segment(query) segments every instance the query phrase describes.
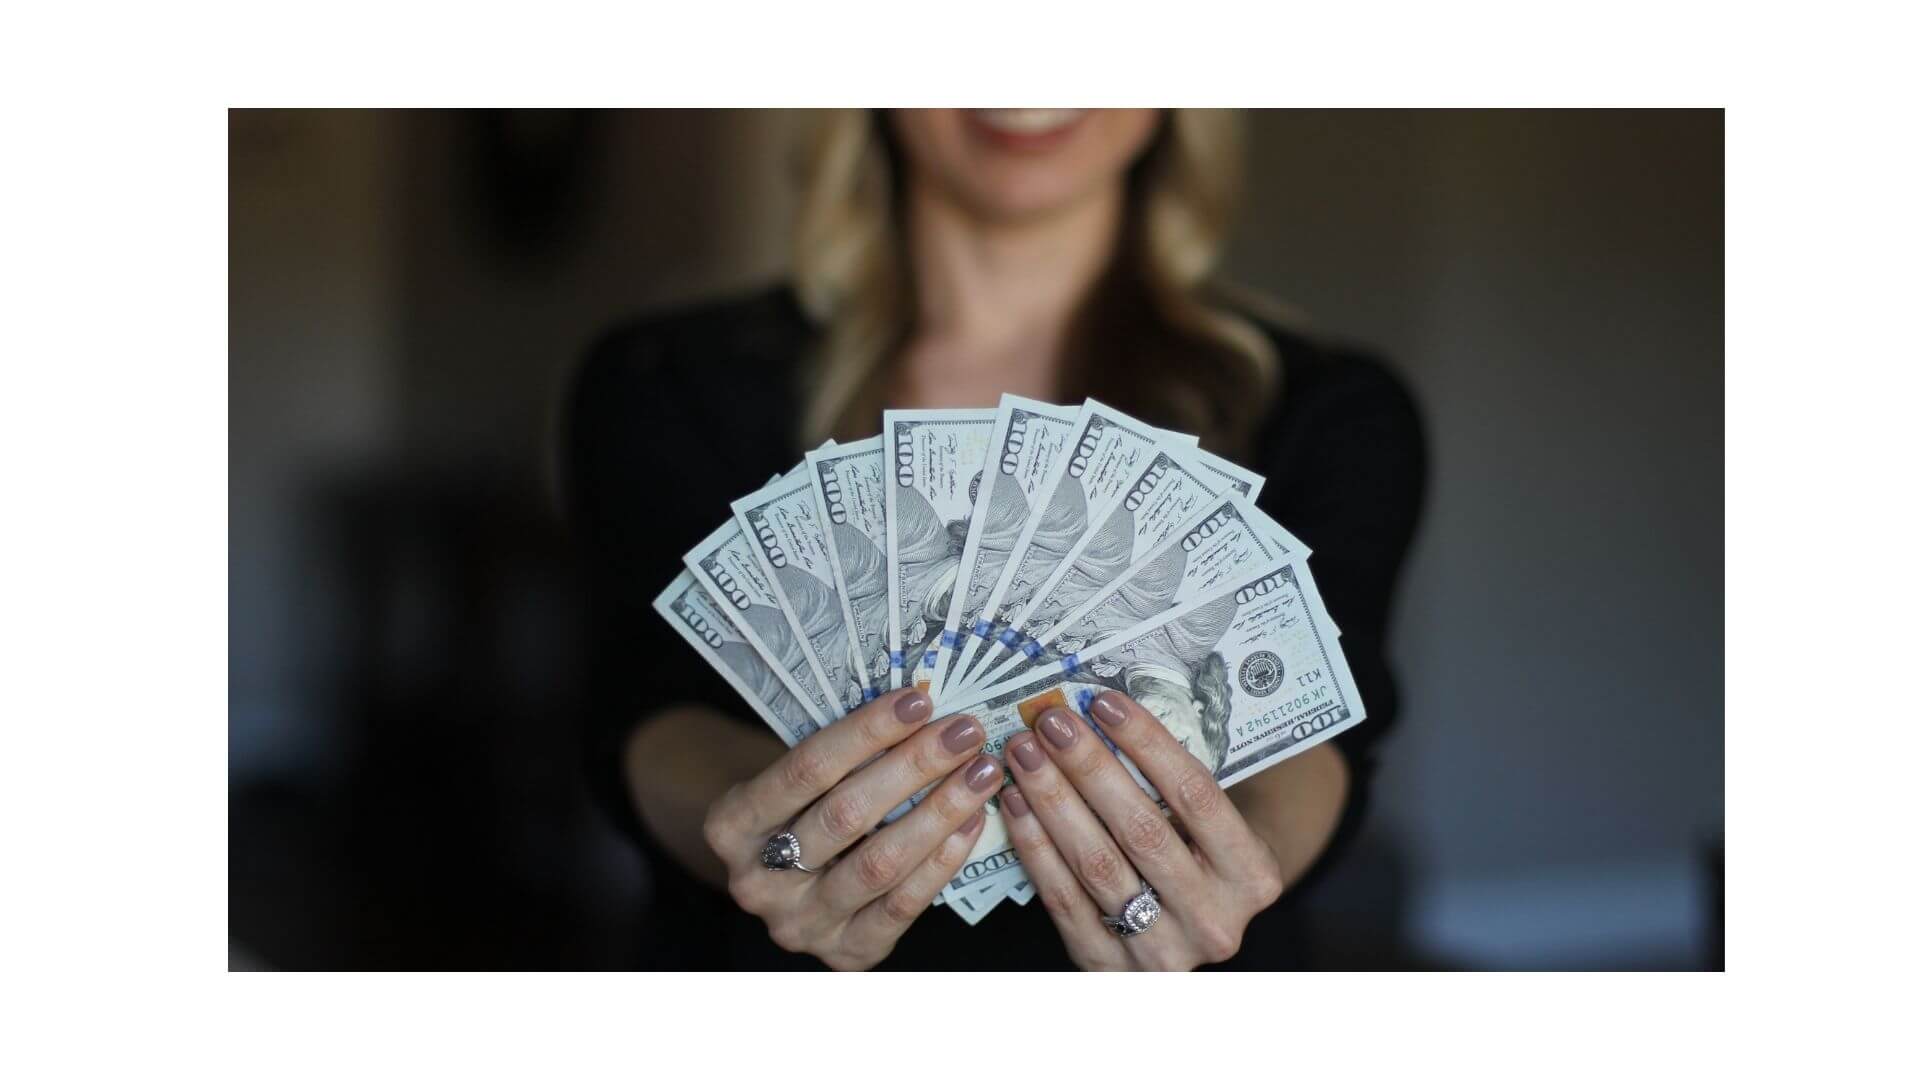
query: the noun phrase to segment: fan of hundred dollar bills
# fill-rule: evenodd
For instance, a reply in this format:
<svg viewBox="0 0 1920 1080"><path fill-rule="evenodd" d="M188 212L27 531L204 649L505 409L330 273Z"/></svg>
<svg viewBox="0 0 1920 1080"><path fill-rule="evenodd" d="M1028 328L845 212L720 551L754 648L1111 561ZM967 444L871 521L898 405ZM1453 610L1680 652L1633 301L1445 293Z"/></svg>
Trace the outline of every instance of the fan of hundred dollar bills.
<svg viewBox="0 0 1920 1080"><path fill-rule="evenodd" d="M732 503L733 516L684 557L686 567L654 606L789 746L877 695L915 683L933 695L935 719L970 712L986 728L988 754L1053 704L1085 714L1093 696L1111 687L1148 707L1226 787L1361 722L1365 713L1330 619L1307 568L1308 547L1253 505L1264 479L1198 448L1195 437L1154 428L1098 402L1060 406L1007 395L997 409L886 410L878 437L815 449L796 469ZM972 925L1006 897L1025 904L1034 893L1000 821L995 799L976 847L940 900ZM1158 797L1131 761L1134 778Z"/></svg>

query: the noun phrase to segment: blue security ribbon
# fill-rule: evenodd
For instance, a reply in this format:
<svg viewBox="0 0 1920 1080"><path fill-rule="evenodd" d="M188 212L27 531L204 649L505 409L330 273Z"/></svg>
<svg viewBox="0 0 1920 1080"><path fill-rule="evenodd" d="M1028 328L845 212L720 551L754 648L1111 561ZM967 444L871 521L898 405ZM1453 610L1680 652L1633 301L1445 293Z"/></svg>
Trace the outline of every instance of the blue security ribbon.
<svg viewBox="0 0 1920 1080"><path fill-rule="evenodd" d="M921 666L928 669L935 667L937 658L937 650L929 649L923 656Z"/></svg>
<svg viewBox="0 0 1920 1080"><path fill-rule="evenodd" d="M1061 660L1061 670L1066 673L1073 673L1080 665L1077 653L1074 654L1070 654Z"/></svg>
<svg viewBox="0 0 1920 1080"><path fill-rule="evenodd" d="M862 690L862 701L871 701L876 699L879 695L879 691L873 688L869 687Z"/></svg>
<svg viewBox="0 0 1920 1080"><path fill-rule="evenodd" d="M904 668L904 652L895 650L889 652L889 663L891 668Z"/></svg>
<svg viewBox="0 0 1920 1080"><path fill-rule="evenodd" d="M1091 703L1096 696L1094 691L1084 687L1076 691L1075 698L1078 710L1081 714L1085 715L1089 713Z"/></svg>
<svg viewBox="0 0 1920 1080"><path fill-rule="evenodd" d="M1029 658L1036 658L1042 653L1042 648L1037 641L1028 641L1020 650Z"/></svg>
<svg viewBox="0 0 1920 1080"><path fill-rule="evenodd" d="M975 622L971 632L978 637L984 639L990 637L991 625L990 621L984 619L980 619Z"/></svg>
<svg viewBox="0 0 1920 1080"><path fill-rule="evenodd" d="M958 640L958 636L955 631L947 630L943 630L940 639L941 646L951 647L957 644Z"/></svg>
<svg viewBox="0 0 1920 1080"><path fill-rule="evenodd" d="M1001 644L1011 648L1015 646L1018 642L1020 635L1018 631L1011 628L1002 631L998 638Z"/></svg>

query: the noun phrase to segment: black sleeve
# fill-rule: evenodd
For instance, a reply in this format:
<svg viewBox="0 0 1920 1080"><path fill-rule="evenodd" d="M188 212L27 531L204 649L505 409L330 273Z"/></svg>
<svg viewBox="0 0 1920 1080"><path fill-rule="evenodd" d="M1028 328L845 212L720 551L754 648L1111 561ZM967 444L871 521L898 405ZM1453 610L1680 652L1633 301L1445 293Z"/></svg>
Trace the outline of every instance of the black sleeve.
<svg viewBox="0 0 1920 1080"><path fill-rule="evenodd" d="M589 708L583 749L592 793L623 831L652 853L625 789L622 747L643 716L673 702L706 702L729 712L738 705L730 689L651 608L654 599L682 569L681 556L721 519L713 513L685 513L688 488L700 481L675 460L696 444L686 417L689 394L678 365L671 363L672 341L640 324L604 336L590 351L574 382L565 413L561 468L562 494L586 588L590 625Z"/></svg>
<svg viewBox="0 0 1920 1080"><path fill-rule="evenodd" d="M1358 825L1381 738L1395 727L1400 704L1384 651L1392 597L1421 510L1426 476L1426 457L1421 422L1412 398L1388 370L1370 358L1320 355L1303 368L1292 402L1285 402L1263 437L1254 466L1271 478L1259 505L1312 548L1309 567L1342 637L1341 644L1367 711L1367 719L1336 739L1353 769L1354 789L1336 846Z"/></svg>

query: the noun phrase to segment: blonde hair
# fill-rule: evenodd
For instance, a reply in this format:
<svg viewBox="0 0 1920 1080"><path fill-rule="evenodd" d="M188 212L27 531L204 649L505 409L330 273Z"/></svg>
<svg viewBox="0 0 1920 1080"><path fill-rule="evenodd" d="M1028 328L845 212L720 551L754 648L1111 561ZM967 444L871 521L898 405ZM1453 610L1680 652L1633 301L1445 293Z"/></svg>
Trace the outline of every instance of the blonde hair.
<svg viewBox="0 0 1920 1080"><path fill-rule="evenodd" d="M1205 298L1227 235L1241 180L1241 123L1231 110L1170 109L1153 141L1130 172L1126 236L1115 262L1121 278L1143 293L1157 332L1144 335L1160 347L1182 348L1192 356L1144 355L1131 374L1151 384L1130 393L1099 387L1120 408L1132 397L1143 419L1183 427L1230 449L1240 447L1277 388L1278 361L1266 336L1251 323ZM809 445L830 436L853 437L873 427L888 365L911 331L914 297L897 204L900 180L896 153L879 115L869 110L835 110L824 115L806 148L793 263L794 286L802 307L823 331L810 363L801 432ZM1108 346L1095 325L1082 342Z"/></svg>

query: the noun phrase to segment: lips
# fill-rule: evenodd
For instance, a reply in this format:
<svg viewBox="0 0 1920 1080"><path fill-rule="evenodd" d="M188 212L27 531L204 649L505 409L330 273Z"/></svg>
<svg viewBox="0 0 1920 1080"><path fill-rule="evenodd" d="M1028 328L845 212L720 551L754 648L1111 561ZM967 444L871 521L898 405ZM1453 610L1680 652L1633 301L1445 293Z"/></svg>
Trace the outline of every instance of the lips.
<svg viewBox="0 0 1920 1080"><path fill-rule="evenodd" d="M1064 130L1079 121L1087 112L1083 109L975 109L967 111L971 119L994 133L1019 137L1032 137L1043 136Z"/></svg>

